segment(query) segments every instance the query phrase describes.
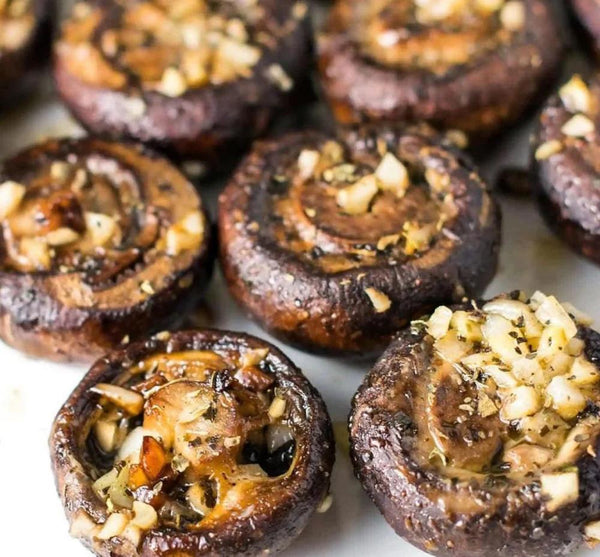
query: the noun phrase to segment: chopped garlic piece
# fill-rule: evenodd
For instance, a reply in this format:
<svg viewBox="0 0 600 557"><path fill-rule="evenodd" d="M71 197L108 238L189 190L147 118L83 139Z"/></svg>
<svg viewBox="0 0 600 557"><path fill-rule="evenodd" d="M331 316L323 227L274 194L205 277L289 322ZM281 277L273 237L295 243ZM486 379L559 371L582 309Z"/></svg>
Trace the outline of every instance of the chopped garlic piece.
<svg viewBox="0 0 600 557"><path fill-rule="evenodd" d="M559 508L569 503L577 501L579 494L579 481L578 472L568 472L548 474L543 474L541 478L541 493L547 497L546 508L551 512L555 511Z"/></svg>
<svg viewBox="0 0 600 557"><path fill-rule="evenodd" d="M573 113L590 113L592 106L592 97L589 89L587 85L580 76L576 74L564 85L559 89L559 95L563 103L568 110Z"/></svg>
<svg viewBox="0 0 600 557"><path fill-rule="evenodd" d="M493 351L501 357L503 361L510 363L519 358L528 354L529 350L527 343L523 342L519 342L521 335L518 329L508 320L498 315L492 314L487 316L486 321L482 326L483 337Z"/></svg>
<svg viewBox="0 0 600 557"><path fill-rule="evenodd" d="M595 364L582 357L578 357L574 361L568 374L568 380L575 385L582 386L590 385L598 382L600 375Z"/></svg>
<svg viewBox="0 0 600 557"><path fill-rule="evenodd" d="M528 386L518 386L509 393L504 400L501 412L502 418L506 420L514 420L530 416L538 412L542 407L542 400L535 388Z"/></svg>
<svg viewBox="0 0 600 557"><path fill-rule="evenodd" d="M600 520L590 522L584 526L584 535L590 540L596 541L600 541Z"/></svg>
<svg viewBox="0 0 600 557"><path fill-rule="evenodd" d="M26 188L23 185L13 181L4 181L0 186L0 219L5 219L17 210L26 192Z"/></svg>
<svg viewBox="0 0 600 557"><path fill-rule="evenodd" d="M48 245L53 246L60 246L67 245L73 243L79 239L80 235L75 231L66 227L62 227L55 230L51 231L47 233L45 238Z"/></svg>
<svg viewBox="0 0 600 557"><path fill-rule="evenodd" d="M26 237L21 240L19 246L21 254L29 261L29 263L39 270L48 270L51 266L51 254L47 243L44 239L32 237L33 238Z"/></svg>
<svg viewBox="0 0 600 557"><path fill-rule="evenodd" d="M337 195L337 202L340 208L346 213L352 215L357 215L366 213L369 209L371 203L378 191L376 180L374 175L367 175L354 184L340 190Z"/></svg>
<svg viewBox="0 0 600 557"><path fill-rule="evenodd" d="M184 94L187 89L187 83L184 75L176 68L172 67L169 67L164 70L160 83L157 87L158 91L166 96L173 97L178 97Z"/></svg>
<svg viewBox="0 0 600 557"><path fill-rule="evenodd" d="M546 392L552 402L552 406L563 419L571 419L577 416L586 406L586 399L579 389L567 379L562 376L557 376L552 379L547 387Z"/></svg>
<svg viewBox="0 0 600 557"><path fill-rule="evenodd" d="M277 396L273 398L273 399L269 408L268 413L271 419L275 420L282 417L284 415L286 408L286 401L282 398Z"/></svg>
<svg viewBox="0 0 600 557"><path fill-rule="evenodd" d="M546 296L535 312L535 314L539 321L545 325L552 325L557 327L563 329L568 341L577 334L577 327L573 320L562 305L558 301L554 296Z"/></svg>
<svg viewBox="0 0 600 557"><path fill-rule="evenodd" d="M429 334L435 338L438 339L444 336L448 331L453 314L452 310L445 306L439 306L433 313L429 319L427 325Z"/></svg>
<svg viewBox="0 0 600 557"><path fill-rule="evenodd" d="M199 210L189 212L177 223L173 225L167 230L166 237L166 250L168 255L172 256L176 256L186 250L197 249L200 245L204 236L204 220Z"/></svg>
<svg viewBox="0 0 600 557"><path fill-rule="evenodd" d="M562 126L561 130L563 134L573 137L584 137L595 132L595 123L589 118L582 114L576 114Z"/></svg>
<svg viewBox="0 0 600 557"><path fill-rule="evenodd" d="M298 166L301 178L306 179L313 177L315 171L320 159L320 155L318 151L306 149L301 151L301 152L298 158Z"/></svg>
<svg viewBox="0 0 600 557"><path fill-rule="evenodd" d="M375 175L379 183L380 189L388 191L393 191L399 197L404 196L410 184L408 171L405 165L393 154L388 152L384 156L375 171Z"/></svg>
<svg viewBox="0 0 600 557"><path fill-rule="evenodd" d="M114 537L121 535L125 529L129 521L128 517L123 513L114 513L109 515L96 537L100 540L108 540Z"/></svg>
<svg viewBox="0 0 600 557"><path fill-rule="evenodd" d="M525 26L526 15L525 6L522 1L516 0L512 0L505 3L500 12L500 20L504 28L513 32L521 30Z"/></svg>
<svg viewBox="0 0 600 557"><path fill-rule="evenodd" d="M105 246L116 234L118 230L118 226L114 218L105 214L90 212L85 212L84 216L86 227L86 235L90 240L93 245L98 247Z"/></svg>
<svg viewBox="0 0 600 557"><path fill-rule="evenodd" d="M540 161L545 160L556 154L560 153L563 149L563 145L560 141L556 140L549 140L539 145L535 152L535 159Z"/></svg>
<svg viewBox="0 0 600 557"><path fill-rule="evenodd" d="M155 527L158 523L158 516L156 510L149 504L139 501L133 501L133 508L134 516L132 520L132 524L144 530L147 530Z"/></svg>
<svg viewBox="0 0 600 557"><path fill-rule="evenodd" d="M364 289L366 294L369 298L374 308L376 313L383 313L389 310L391 306L391 301L388 296L379 290L371 287Z"/></svg>

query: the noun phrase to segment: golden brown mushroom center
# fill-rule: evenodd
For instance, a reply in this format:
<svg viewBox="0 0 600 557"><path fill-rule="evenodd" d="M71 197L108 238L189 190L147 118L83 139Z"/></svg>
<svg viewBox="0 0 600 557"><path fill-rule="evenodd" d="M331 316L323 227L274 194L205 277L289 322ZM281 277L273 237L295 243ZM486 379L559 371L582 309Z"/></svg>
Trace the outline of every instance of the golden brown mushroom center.
<svg viewBox="0 0 600 557"><path fill-rule="evenodd" d="M105 18L100 9L77 9L64 28L62 48L68 47L65 51L65 62L70 65L71 71L85 81L118 89L129 83L131 76L136 80L132 83L176 98L188 90L211 84L216 85L252 75L253 69L261 57L263 46L257 42L248 21L261 16L255 4L240 2L215 2L211 0L152 0L132 2L122 8L118 17Z"/></svg>
<svg viewBox="0 0 600 557"><path fill-rule="evenodd" d="M421 450L436 467L449 475L477 473L518 477L530 473L560 470L575 463L586 451L594 452L600 421L585 410L596 405L600 399L600 373L596 365L586 358L584 342L578 338L576 320L553 296L546 296L538 292L529 301L522 298L497 298L477 310L455 311L442 307L435 311L426 326L434 344L431 366L427 373L427 386L422 388L418 397L423 413L418 413Z"/></svg>
<svg viewBox="0 0 600 557"><path fill-rule="evenodd" d="M457 213L447 176L428 174L431 185L421 171L414 171L391 153L373 155L371 162L352 162L346 157L340 144L330 141L316 149L303 149L295 162L289 165L283 175L290 177L285 187L273 196L272 234L280 245L317 265L328 272L336 272L364 265L375 265L387 259L398 262L428 250L446 225Z"/></svg>
<svg viewBox="0 0 600 557"><path fill-rule="evenodd" d="M158 222L139 211L140 195L136 179L130 172L115 166L114 162L100 157L92 157L85 161L70 162L57 160L42 166L26 176L26 184L11 179L0 184L0 214L2 218L2 242L5 268L25 272L54 270L62 273L84 268L95 258L101 259L112 253L116 260L127 256L126 251L114 251L123 247L137 248L152 244L156 239Z"/></svg>
<svg viewBox="0 0 600 557"><path fill-rule="evenodd" d="M161 524L179 527L207 520L219 520L231 513L240 513L253 504L258 489L262 492L272 483L275 489L280 476L285 475L291 466L295 444L287 420L289 409L285 396L274 386L274 379L266 367L267 349L247 349L241 353L234 350L212 351L187 351L148 358L132 368L113 384L99 384L92 390L101 395L101 408L92 427L94 445L114 459L114 466L93 485L97 493L113 511L131 518L129 511L139 502L153 506Z"/></svg>
<svg viewBox="0 0 600 557"><path fill-rule="evenodd" d="M521 28L524 21L517 21L522 15L523 9L509 7L507 12L502 11L512 2L476 0L405 0L399 1L379 0L375 2L366 2L357 9L360 23L356 29L363 28L358 38L365 53L381 64L404 69L424 69L437 73L444 73L454 66L462 65L480 57L509 39L510 32Z"/></svg>

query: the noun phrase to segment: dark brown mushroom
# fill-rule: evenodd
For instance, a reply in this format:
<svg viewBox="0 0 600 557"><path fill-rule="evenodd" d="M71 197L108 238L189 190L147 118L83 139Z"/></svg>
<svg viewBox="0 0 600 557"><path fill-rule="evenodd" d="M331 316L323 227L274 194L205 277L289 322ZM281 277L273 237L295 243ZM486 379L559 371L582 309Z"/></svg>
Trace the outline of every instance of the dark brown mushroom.
<svg viewBox="0 0 600 557"><path fill-rule="evenodd" d="M597 0L569 0L567 4L570 8L576 20L583 31L597 57L600 57L600 2Z"/></svg>
<svg viewBox="0 0 600 557"><path fill-rule="evenodd" d="M579 547L584 540L595 545L600 539L600 335L588 327L589 320L573 308L537 291L529 300L520 292L486 302L438 308L428 320L416 322L399 334L368 375L354 398L349 423L352 458L356 475L389 524L409 542L434 555L469 557L524 557L565 555Z"/></svg>
<svg viewBox="0 0 600 557"><path fill-rule="evenodd" d="M4 105L12 103L31 91L40 76L43 68L50 58L52 26L55 16L56 5L54 0L6 0L0 4L0 104Z"/></svg>
<svg viewBox="0 0 600 557"><path fill-rule="evenodd" d="M304 80L311 62L310 24L307 3L293 0L261 0L257 2L201 0L158 0L123 3L111 0L78 4L63 28L62 36L57 43L54 74L59 92L75 117L92 133L118 137L123 136L154 145L182 158L199 159L215 164L263 132L277 111L283 109L295 85Z"/></svg>
<svg viewBox="0 0 600 557"><path fill-rule="evenodd" d="M204 330L160 335L105 356L92 367L57 415L50 438L51 455L59 493L74 535L98 556L142 557L220 555L259 555L282 550L302 532L309 518L327 496L334 457L332 426L323 400L297 367L277 349L264 341L243 334Z"/></svg>
<svg viewBox="0 0 600 557"><path fill-rule="evenodd" d="M517 0L490 2L439 0L415 3L411 0L379 0L371 2L352 0L337 0L319 47L319 66L324 93L338 121L346 124L368 121L427 121L442 128L462 130L470 135L486 136L498 131L508 123L516 120L557 74L562 56L560 31L547 2L540 0Z"/></svg>
<svg viewBox="0 0 600 557"><path fill-rule="evenodd" d="M570 81L560 88L559 93L548 101L541 114L536 135L533 141L532 165L536 189L542 213L550 227L575 250L594 261L600 264L600 191L597 186L600 175L600 81L596 76L588 82L576 74Z"/></svg>
<svg viewBox="0 0 600 557"><path fill-rule="evenodd" d="M197 302L211 274L214 253L208 221L199 196L188 180L166 160L141 147L90 139L70 140L49 140L24 151L4 163L0 176L0 336L6 343L32 355L65 360L92 360L122 341L132 340L169 325Z"/></svg>
<svg viewBox="0 0 600 557"><path fill-rule="evenodd" d="M414 317L440 304L482 291L496 271L500 234L499 209L472 165L453 149L444 147L428 129L385 129L368 127L346 132L338 140L316 132L294 134L257 145L238 170L220 198L219 218L221 263L233 298L266 328L284 340L318 351L368 353L384 347L392 334Z"/></svg>

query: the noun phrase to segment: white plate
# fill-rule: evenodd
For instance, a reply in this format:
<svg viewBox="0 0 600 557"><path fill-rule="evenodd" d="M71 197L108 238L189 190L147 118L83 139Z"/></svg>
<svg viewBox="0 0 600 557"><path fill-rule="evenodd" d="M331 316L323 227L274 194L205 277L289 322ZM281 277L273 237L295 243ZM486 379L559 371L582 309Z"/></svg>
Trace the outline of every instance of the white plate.
<svg viewBox="0 0 600 557"><path fill-rule="evenodd" d="M50 426L56 412L80 379L86 369L32 360L0 344L0 482L2 497L0 515L2 555L82 557L88 553L77 541L71 539L50 471L47 441ZM551 234L542 222L532 200L501 197L504 216L503 229L504 235L499 274L488 290L489 295L518 288L531 292L536 289L555 294L563 301L570 301L600 321L600 298L597 293L600 269L571 252ZM373 555L376 551L379 557L402 555L413 557L426 555L397 537L362 491L352 474L347 455L338 452L332 488L335 503L326 514L314 516L307 529L285 553L288 557ZM346 421L351 398L369 366L314 356L282 345L245 318L229 297L218 272L211 285L208 300L214 319L210 325L220 328L244 331L263 337L281 347L303 370L324 397L334 422ZM0 116L0 156L4 157L19 148L46 136L65 135L80 131L48 91L13 113ZM528 125L496 145L493 158L484 166L484 174L492 177L500 164L525 164L528 157ZM217 188L206 189L204 197L214 212ZM598 551L583 551L576 556L600 555Z"/></svg>

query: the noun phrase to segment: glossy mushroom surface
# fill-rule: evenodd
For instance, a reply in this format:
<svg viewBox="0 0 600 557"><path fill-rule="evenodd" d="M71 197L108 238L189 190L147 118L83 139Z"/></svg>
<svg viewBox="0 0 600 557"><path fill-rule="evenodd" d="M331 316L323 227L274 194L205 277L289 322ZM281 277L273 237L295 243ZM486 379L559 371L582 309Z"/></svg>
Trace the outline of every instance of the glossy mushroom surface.
<svg viewBox="0 0 600 557"><path fill-rule="evenodd" d="M139 556L260 555L284 549L303 529L311 515L327 495L334 456L334 445L331 424L323 401L298 368L278 350L264 341L243 334L208 330L161 334L100 359L91 369L58 414L49 440L57 487L74 535L99 556Z"/></svg>
<svg viewBox="0 0 600 557"><path fill-rule="evenodd" d="M248 313L278 337L311 350L359 354L369 353L385 346L393 333L416 316L444 302L481 292L495 273L500 236L498 207L473 167L454 148L445 146L427 129L380 129L364 127L335 138L315 132L300 133L258 144L239 168L221 196L219 210L221 264L232 295Z"/></svg>
<svg viewBox="0 0 600 557"><path fill-rule="evenodd" d="M25 94L31 92L50 56L52 27L55 16L56 5L54 0L6 0L0 3L0 104L9 105L16 101Z"/></svg>
<svg viewBox="0 0 600 557"><path fill-rule="evenodd" d="M445 129L458 129L476 136L489 136L518 118L545 89L558 72L562 51L559 27L548 3L540 0L481 1L477 0L378 0L371 2L352 0L337 0L319 47L320 76L325 96L341 124L369 121L426 121Z"/></svg>
<svg viewBox="0 0 600 557"><path fill-rule="evenodd" d="M573 552L585 539L596 544L598 539L600 420L600 335L589 327L589 318L553 297L537 292L528 300L520 291L490 300L453 307L440 306L428 319L417 321L401 333L371 370L354 399L350 419L351 454L358 479L391 526L407 541L434 555L476 557L494 555L510 557L557 556Z"/></svg>
<svg viewBox="0 0 600 557"><path fill-rule="evenodd" d="M597 185L600 174L600 166L598 156L600 152L600 82L596 76L587 79L575 74L547 103L540 116L537 132L532 145L532 167L541 211L549 226L575 250L594 261L600 264L600 196Z"/></svg>
<svg viewBox="0 0 600 557"><path fill-rule="evenodd" d="M307 3L293 0L228 1L202 0L164 0L134 1L126 4L112 0L77 4L66 22L56 47L55 78L59 93L76 118L91 132L116 137L123 136L151 144L181 158L200 159L210 164L223 164L221 158L242 147L265 130L275 112L284 108L294 86L305 78L310 65L311 43Z"/></svg>
<svg viewBox="0 0 600 557"><path fill-rule="evenodd" d="M213 254L209 224L200 198L191 183L168 161L141 147L88 139L70 140L49 140L23 151L4 163L0 172L0 337L8 344L31 355L63 360L93 360L111 347L146 335L177 319L198 300L211 274Z"/></svg>

